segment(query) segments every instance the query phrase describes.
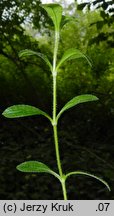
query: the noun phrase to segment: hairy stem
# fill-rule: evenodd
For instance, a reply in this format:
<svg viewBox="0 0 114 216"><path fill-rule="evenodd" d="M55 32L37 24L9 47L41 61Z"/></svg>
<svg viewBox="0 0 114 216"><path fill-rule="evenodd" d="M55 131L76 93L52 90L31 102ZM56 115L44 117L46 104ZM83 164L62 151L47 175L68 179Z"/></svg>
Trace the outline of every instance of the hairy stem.
<svg viewBox="0 0 114 216"><path fill-rule="evenodd" d="M62 178L63 175L62 170L60 157L59 148L58 139L57 130L57 126L55 126L57 125L53 126L54 136L55 147L56 155L57 164L59 172L60 177Z"/></svg>
<svg viewBox="0 0 114 216"><path fill-rule="evenodd" d="M53 63L53 68L52 72L53 80L53 128L54 138L55 148L57 164L60 177L61 177L61 182L63 194L64 200L67 200L67 195L66 191L65 180L63 178L63 173L61 163L59 148L58 138L57 127L57 118L56 113L57 109L56 111L57 103L57 73L56 68L57 56L59 40L59 32L57 31L55 31L55 39L54 46Z"/></svg>

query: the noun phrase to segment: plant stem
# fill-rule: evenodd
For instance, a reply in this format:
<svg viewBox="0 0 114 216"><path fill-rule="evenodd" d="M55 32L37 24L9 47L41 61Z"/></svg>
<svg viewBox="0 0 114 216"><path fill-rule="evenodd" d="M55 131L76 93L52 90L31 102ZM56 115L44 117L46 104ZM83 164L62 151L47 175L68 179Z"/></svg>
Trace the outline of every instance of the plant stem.
<svg viewBox="0 0 114 216"><path fill-rule="evenodd" d="M59 38L59 32L55 31L55 38L54 47L53 62L53 69L52 73L53 77L53 128L54 136L55 148L56 154L57 164L59 172L60 177L62 178L62 169L60 159L59 147L58 142L57 126L56 113L57 97L57 73L56 69L57 55L58 50Z"/></svg>
<svg viewBox="0 0 114 216"><path fill-rule="evenodd" d="M55 126L57 125L53 126L54 136L55 148L56 154L57 164L59 172L60 177L62 178L63 175L62 170L61 163L59 150L58 139L57 130L57 126Z"/></svg>
<svg viewBox="0 0 114 216"><path fill-rule="evenodd" d="M67 194L66 190L65 179L63 177L63 173L61 163L59 148L58 138L57 127L57 118L56 114L57 98L57 75L56 66L57 60L57 56L59 41L59 32L57 31L55 31L55 37L54 46L53 63L53 68L52 72L53 80L53 126L54 138L55 148L57 164L60 177L61 177L61 182L63 194L64 200L67 200Z"/></svg>
<svg viewBox="0 0 114 216"><path fill-rule="evenodd" d="M62 188L64 200L67 200L67 194L65 181L63 178L62 184Z"/></svg>

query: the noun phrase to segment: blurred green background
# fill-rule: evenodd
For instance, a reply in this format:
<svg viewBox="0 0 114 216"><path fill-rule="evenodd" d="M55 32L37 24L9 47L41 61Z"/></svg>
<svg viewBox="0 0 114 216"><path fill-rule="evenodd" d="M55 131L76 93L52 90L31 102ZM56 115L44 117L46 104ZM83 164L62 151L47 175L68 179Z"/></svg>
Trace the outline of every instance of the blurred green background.
<svg viewBox="0 0 114 216"><path fill-rule="evenodd" d="M72 60L66 63L59 69L58 74L57 88L58 92L58 103L57 107L58 112L66 102L76 95L88 93L96 95L100 100L96 103L94 102L80 105L73 108L63 115L59 123L59 136L60 150L63 169L65 173L69 171L78 170L88 171L101 177L108 182L112 190L110 194L105 187L100 183L93 179L86 177L72 176L67 182L68 195L69 199L114 199L114 6L113 1L93 0L93 4L89 2L80 4L76 1L70 5L61 0L60 3L64 8L64 14L70 21L62 28L58 56L59 60L66 49L71 48L77 48L87 55L92 63L91 68L84 59ZM16 104L27 104L36 106L47 112L51 115L52 109L52 77L47 65L40 59L36 57L21 59L18 56L19 51L26 49L31 49L46 54L52 62L53 44L53 40L54 36L52 23L43 9L40 7L41 1L37 0L31 0L19 1L21 0L9 1L1 0L0 3L0 109L1 113L6 107ZM46 120L39 116L17 119L6 119L1 114L0 121L0 199L50 199L63 199L61 191L61 186L54 177L46 174L27 174L18 172L15 167L20 163L27 160L37 160L45 163L56 171L57 171L53 139L52 128Z"/></svg>

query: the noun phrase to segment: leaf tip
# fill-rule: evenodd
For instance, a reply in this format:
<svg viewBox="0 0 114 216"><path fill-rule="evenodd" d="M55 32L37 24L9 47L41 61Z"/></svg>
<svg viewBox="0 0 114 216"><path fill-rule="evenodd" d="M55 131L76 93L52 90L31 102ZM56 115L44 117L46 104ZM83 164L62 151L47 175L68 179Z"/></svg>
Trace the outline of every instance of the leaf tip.
<svg viewBox="0 0 114 216"><path fill-rule="evenodd" d="M111 192L111 188L107 182L107 186L106 184L108 190L110 191L108 192Z"/></svg>
<svg viewBox="0 0 114 216"><path fill-rule="evenodd" d="M17 170L22 172L21 168L20 170L20 165L17 165L16 168Z"/></svg>
<svg viewBox="0 0 114 216"><path fill-rule="evenodd" d="M6 109L2 112L2 116L6 117L7 118L8 118L7 113L7 109Z"/></svg>

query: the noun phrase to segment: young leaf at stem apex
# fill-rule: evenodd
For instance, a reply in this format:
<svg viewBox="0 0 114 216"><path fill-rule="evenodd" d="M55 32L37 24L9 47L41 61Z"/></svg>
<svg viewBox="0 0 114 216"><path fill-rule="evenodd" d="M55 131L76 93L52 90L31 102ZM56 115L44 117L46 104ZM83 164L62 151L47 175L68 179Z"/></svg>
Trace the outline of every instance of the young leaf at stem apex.
<svg viewBox="0 0 114 216"><path fill-rule="evenodd" d="M45 10L48 14L48 15L51 19L52 20L55 27L55 31L58 31L58 33L60 29L60 25L62 17L62 6L61 6L58 4L42 4L41 7L45 9Z"/></svg>

